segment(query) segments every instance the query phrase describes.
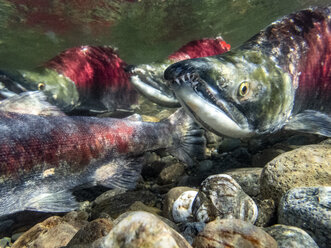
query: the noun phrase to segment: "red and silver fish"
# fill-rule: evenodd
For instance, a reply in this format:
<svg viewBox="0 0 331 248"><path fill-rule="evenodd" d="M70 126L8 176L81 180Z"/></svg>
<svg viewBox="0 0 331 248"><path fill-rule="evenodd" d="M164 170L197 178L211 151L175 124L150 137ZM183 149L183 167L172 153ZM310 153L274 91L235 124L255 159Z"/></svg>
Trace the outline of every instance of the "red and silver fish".
<svg viewBox="0 0 331 248"><path fill-rule="evenodd" d="M129 73L125 71L127 64L121 59L113 48L108 46L81 46L68 49L48 61L41 67L36 70L22 70L14 72L2 71L0 78L5 87L0 90L0 93L6 97L14 92L19 93L23 91L42 91L47 97L48 101L58 107L63 111L70 114L111 114L132 112L131 106L137 102L138 94L130 83Z"/></svg>
<svg viewBox="0 0 331 248"><path fill-rule="evenodd" d="M77 208L78 204L71 193L74 189L99 185L110 187L133 188L139 175L143 161L142 156L146 151L164 148L179 159L189 164L193 162L196 157L203 156L205 143L203 132L181 108L168 118L158 123L131 121L126 119L104 118L81 116L48 116L15 113L6 111L0 111L0 216L6 215L25 210L48 212L66 212Z"/></svg>
<svg viewBox="0 0 331 248"><path fill-rule="evenodd" d="M163 78L163 72L171 64L182 60L215 55L224 53L230 50L230 45L225 42L220 36L216 38L206 38L189 42L171 55L164 61L160 63L142 64L144 65L131 66L130 71L131 75L131 82L140 93L152 101L162 106L169 107L176 107L180 106L179 102L170 90Z"/></svg>
<svg viewBox="0 0 331 248"><path fill-rule="evenodd" d="M167 68L164 74L165 79L169 81L172 89L183 107L205 128L219 135L240 138L249 137L274 132L283 128L293 130L318 134L331 137L331 7L319 7L306 9L286 16L270 25L239 47L225 54L202 58L186 60L176 63Z"/></svg>

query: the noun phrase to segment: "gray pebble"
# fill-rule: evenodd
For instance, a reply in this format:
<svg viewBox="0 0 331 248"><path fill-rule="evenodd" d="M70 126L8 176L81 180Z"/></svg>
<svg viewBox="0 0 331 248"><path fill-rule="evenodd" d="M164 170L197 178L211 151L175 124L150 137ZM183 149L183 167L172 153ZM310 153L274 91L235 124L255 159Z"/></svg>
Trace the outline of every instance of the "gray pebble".
<svg viewBox="0 0 331 248"><path fill-rule="evenodd" d="M277 224L277 225L272 226L264 229L265 231L275 239L278 245L278 248L318 248L318 246L314 240L303 230L297 227L282 225Z"/></svg>
<svg viewBox="0 0 331 248"><path fill-rule="evenodd" d="M323 248L329 247L331 243L331 187L308 187L304 188L295 188L287 192L280 201L278 212L278 222L281 224L296 226L308 232L320 247Z"/></svg>

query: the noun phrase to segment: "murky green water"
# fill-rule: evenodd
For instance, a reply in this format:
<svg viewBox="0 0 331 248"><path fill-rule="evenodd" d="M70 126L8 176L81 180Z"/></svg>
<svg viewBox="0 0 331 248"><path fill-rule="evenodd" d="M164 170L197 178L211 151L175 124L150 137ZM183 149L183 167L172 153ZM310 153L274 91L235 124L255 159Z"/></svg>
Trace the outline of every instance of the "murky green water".
<svg viewBox="0 0 331 248"><path fill-rule="evenodd" d="M147 63L163 59L188 41L205 37L220 35L234 47L249 38L271 22L288 13L311 6L324 6L330 4L330 0L213 0L142 0L138 1L120 0L92 0L0 0L0 68L32 68L51 58L59 52L67 48L79 45L112 45L118 47L120 55L127 63Z"/></svg>

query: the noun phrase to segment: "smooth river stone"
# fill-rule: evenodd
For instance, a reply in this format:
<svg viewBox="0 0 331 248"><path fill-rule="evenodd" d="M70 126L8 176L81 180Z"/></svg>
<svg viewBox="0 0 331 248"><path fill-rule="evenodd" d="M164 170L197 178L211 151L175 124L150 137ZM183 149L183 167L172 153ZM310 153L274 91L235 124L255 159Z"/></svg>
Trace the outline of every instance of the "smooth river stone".
<svg viewBox="0 0 331 248"><path fill-rule="evenodd" d="M197 191L184 191L178 198L174 203L173 205L172 212L172 216L175 222L177 223L181 223L188 222L192 220L192 206L195 198L197 194Z"/></svg>
<svg viewBox="0 0 331 248"><path fill-rule="evenodd" d="M268 234L261 228L257 227L250 223L241 220L235 219L217 219L213 221L208 223L207 223L203 231L198 234L194 241L192 246L195 248L229 248L227 247L236 248L277 248L277 242Z"/></svg>
<svg viewBox="0 0 331 248"><path fill-rule="evenodd" d="M109 233L113 226L113 223L108 219L103 218L99 218L99 219L94 220L87 224L77 232L67 245L66 248L89 248L93 242L106 235Z"/></svg>
<svg viewBox="0 0 331 248"><path fill-rule="evenodd" d="M264 229L265 231L275 239L278 245L278 248L319 248L315 241L303 230L297 227L277 224L277 225L272 226Z"/></svg>
<svg viewBox="0 0 331 248"><path fill-rule="evenodd" d="M273 199L277 204L284 193L293 188L302 187L331 186L331 145L325 144L323 145L307 145L280 155L268 163L264 168L261 174L260 185L261 194L263 199Z"/></svg>
<svg viewBox="0 0 331 248"><path fill-rule="evenodd" d="M171 189L170 189L166 195L163 204L163 216L169 219L170 220L174 221L173 216L173 209L174 203L184 192L189 191L195 191L197 194L198 190L193 188L187 187L175 187Z"/></svg>
<svg viewBox="0 0 331 248"><path fill-rule="evenodd" d="M217 217L224 219L232 218L244 220L253 223L256 221L258 213L257 207L254 201L244 192L240 186L231 176L224 174L216 174L208 177L202 182L198 193L193 204L192 209L193 215L198 222L203 222L207 223L213 220Z"/></svg>
<svg viewBox="0 0 331 248"><path fill-rule="evenodd" d="M62 247L68 244L68 243L78 231L81 228L87 223L87 214L84 212L78 212L74 211L69 213L65 217L54 216L50 217L42 222L37 224L31 228L17 239L14 243L12 247L17 248L27 247L42 248L46 247L49 248L55 248Z"/></svg>
<svg viewBox="0 0 331 248"><path fill-rule="evenodd" d="M160 248L191 248L191 245L177 232L154 215L143 211L139 211L135 212L131 212L130 214L115 225L108 235L94 242L91 247L98 248L109 248L118 247L133 248L137 247Z"/></svg>

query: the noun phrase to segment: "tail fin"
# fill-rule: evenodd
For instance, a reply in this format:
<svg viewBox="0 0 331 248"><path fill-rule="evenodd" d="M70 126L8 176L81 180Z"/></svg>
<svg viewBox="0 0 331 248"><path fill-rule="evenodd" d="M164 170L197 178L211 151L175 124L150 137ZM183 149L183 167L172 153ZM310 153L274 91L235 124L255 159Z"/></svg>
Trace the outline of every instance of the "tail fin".
<svg viewBox="0 0 331 248"><path fill-rule="evenodd" d="M206 140L204 136L204 130L194 122L192 118L182 108L178 110L167 119L165 121L169 122L172 126L174 131L175 139L173 146L168 150L172 155L176 157L190 166L192 166L197 159L203 159L205 156Z"/></svg>

